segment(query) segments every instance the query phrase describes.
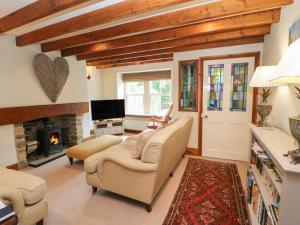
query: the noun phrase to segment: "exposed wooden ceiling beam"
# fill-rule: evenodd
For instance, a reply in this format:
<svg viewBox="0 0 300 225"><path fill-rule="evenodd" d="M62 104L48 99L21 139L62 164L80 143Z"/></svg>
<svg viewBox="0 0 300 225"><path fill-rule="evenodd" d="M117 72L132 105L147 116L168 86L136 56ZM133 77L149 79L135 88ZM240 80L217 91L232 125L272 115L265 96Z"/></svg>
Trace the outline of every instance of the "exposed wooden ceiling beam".
<svg viewBox="0 0 300 225"><path fill-rule="evenodd" d="M38 20L48 16L52 15L61 11L75 7L88 2L96 2L89 0L39 0L20 9L8 15L1 18L0 21L0 33L4 33L27 24Z"/></svg>
<svg viewBox="0 0 300 225"><path fill-rule="evenodd" d="M263 11L263 12L247 14L233 17L229 17L224 19L216 20L188 26L176 28L154 33L156 34L149 34L150 38L150 42L154 39L155 41L162 40L172 40L177 38L181 39L185 37L190 37L196 35L206 35L211 33L215 33L228 31L250 27L254 27L259 26L268 25L275 22L278 22L280 18L280 9L275 9L273 10ZM130 52L145 51L137 45L137 46L130 47L103 51L93 53L79 54L77 57L78 60L82 60L100 57L109 56L116 54ZM136 42L136 38L133 35L132 39ZM158 43L153 43L154 46L160 44ZM142 38L143 39L147 39L147 36ZM159 39L156 38L157 35Z"/></svg>
<svg viewBox="0 0 300 225"><path fill-rule="evenodd" d="M87 63L88 66L94 66L107 65L114 64L125 63L139 61L145 61L156 60L160 59L173 58L173 53L168 53L166 54L150 56L139 57L135 58L125 59L116 60L101 62Z"/></svg>
<svg viewBox="0 0 300 225"><path fill-rule="evenodd" d="M127 49L136 51L139 49L143 51L144 49L151 50L162 48L166 48L171 47L184 45L189 41L202 43L229 39L246 37L257 36L270 33L271 25L267 25L256 27L251 27L254 21L250 21L250 28L239 28L236 30L224 31L216 33L210 34L206 34L205 29L201 29L201 24L200 26L194 25L190 27L174 28L173 29L160 32L155 32L147 34L139 35L128 38L117 39L112 41L109 41L99 44L93 48L93 51L89 50L90 53L86 53L86 50L91 48L85 46L72 48L68 49L63 49L60 54L64 57L76 54L82 55L85 54L91 58L92 57L96 56L95 58L101 55L102 52L114 49L121 49L127 47ZM240 27L248 27L248 25L242 23ZM176 39L174 39L174 34L176 34ZM215 24L215 22L207 22L211 23ZM203 26L206 27L212 27L210 26ZM180 32L181 29L184 32ZM230 27L227 28L231 29Z"/></svg>
<svg viewBox="0 0 300 225"><path fill-rule="evenodd" d="M150 44L140 45L132 47L127 47L122 49L118 49L118 54L124 54L141 52L172 48L177 47L187 46L191 45L208 43L222 41L237 39L249 37L260 36L264 35L270 32L270 26L262 26L264 27L251 28L247 28L240 30L236 31L232 31L214 34L200 36L168 41L166 41ZM93 61L88 61L89 64L96 64L99 60Z"/></svg>
<svg viewBox="0 0 300 225"><path fill-rule="evenodd" d="M135 65L148 64L155 63L166 62L173 61L173 58L168 58L166 59L151 60L147 61L139 61L126 63L122 63L114 64L104 65L96 66L97 69L103 69L117 67L126 66Z"/></svg>
<svg viewBox="0 0 300 225"><path fill-rule="evenodd" d="M260 11L281 6L288 4L291 4L294 0L222 0L221 1L182 10L139 20L124 24L90 32L61 39L42 44L42 51L45 52L90 43L96 42L100 40L116 38L117 37L131 34L135 34L139 32L149 32L154 30L183 25L194 22L203 21L229 16L256 11Z"/></svg>
<svg viewBox="0 0 300 225"><path fill-rule="evenodd" d="M141 52L137 53L123 54L112 56L104 57L96 59L91 60L87 60L87 63L97 62L112 60L118 60L130 58L149 56L170 53L175 53L180 52L197 50L213 48L225 47L230 46L241 45L257 43L263 43L264 41L264 36L260 36L256 37L244 38L239 39L224 41L210 43L202 44L198 44L186 46L172 48L149 51Z"/></svg>
<svg viewBox="0 0 300 225"><path fill-rule="evenodd" d="M132 16L141 13L158 8L165 7L186 2L193 0L162 0L128 0L122 2L81 15L58 23L47 26L42 28L16 37L17 46L23 46L45 40L55 37L78 31L84 29L103 24L118 19L128 16Z"/></svg>

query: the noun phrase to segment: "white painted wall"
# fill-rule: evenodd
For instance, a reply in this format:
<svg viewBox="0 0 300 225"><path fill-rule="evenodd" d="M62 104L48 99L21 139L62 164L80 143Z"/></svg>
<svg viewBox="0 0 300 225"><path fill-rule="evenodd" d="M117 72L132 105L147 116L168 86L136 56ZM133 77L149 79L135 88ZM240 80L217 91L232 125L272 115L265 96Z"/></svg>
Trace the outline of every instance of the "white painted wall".
<svg viewBox="0 0 300 225"><path fill-rule="evenodd" d="M185 60L193 59L197 59L204 56L209 56L229 54L236 54L246 52L253 52L262 51L263 47L263 44L251 44L247 45L219 48L185 52L179 53L174 54L174 62L151 64L142 65L136 66L120 67L109 69L101 70L102 81L103 87L103 99L118 98L118 74L125 72L129 72L146 70L165 69L172 69L172 100L174 104L173 114L173 118L177 118L187 115L193 117L194 121L189 141L188 146L192 148L198 148L198 113L188 112L178 112L178 61ZM125 123L125 128L130 129L138 129L145 128L149 121L149 119L126 118Z"/></svg>
<svg viewBox="0 0 300 225"><path fill-rule="evenodd" d="M0 60L0 107L35 105L52 104L39 83L39 82L34 73L33 66L33 59L36 54L40 52L40 48L38 45L19 48L15 44L15 39L11 36L0 36ZM70 72L68 79L57 102L58 103L62 103L85 102L89 100L87 80L85 74L85 62L79 62L73 57L66 57L69 64ZM7 126L0 126L0 164L9 165L17 162L15 151L14 140L12 139L13 131L12 125ZM86 137L90 134L90 123L88 114L85 114L83 128L83 136ZM48 56L53 59L59 56L59 52L51 52Z"/></svg>
<svg viewBox="0 0 300 225"><path fill-rule="evenodd" d="M102 84L102 78L100 70L98 70L94 67L91 67L90 69L91 77L88 81L87 79L88 91L88 97L89 103L90 103L91 100L99 100L103 98L103 96L102 89L103 91ZM90 130L94 129L94 124L92 120L91 119L91 108L90 104L89 105L89 111L88 115L84 118L84 123L89 123L89 136L90 134Z"/></svg>
<svg viewBox="0 0 300 225"><path fill-rule="evenodd" d="M15 148L14 135L14 126L12 125L8 125L4 126L0 126L0 165L2 165L6 166L15 164L17 161L17 156Z"/></svg>
<svg viewBox="0 0 300 225"><path fill-rule="evenodd" d="M273 65L278 64L283 54L288 47L289 28L300 18L300 0L294 0L294 4L284 7L281 11L281 18L279 23L272 26L271 34L265 37L264 49L263 56L263 65ZM294 85L281 87L275 88L274 87L271 101L273 105L273 108L271 117L276 121L276 125L284 131L284 132L289 133L289 128L288 117L295 116L300 114L300 101L295 97L294 90ZM299 61L300 63L300 56Z"/></svg>

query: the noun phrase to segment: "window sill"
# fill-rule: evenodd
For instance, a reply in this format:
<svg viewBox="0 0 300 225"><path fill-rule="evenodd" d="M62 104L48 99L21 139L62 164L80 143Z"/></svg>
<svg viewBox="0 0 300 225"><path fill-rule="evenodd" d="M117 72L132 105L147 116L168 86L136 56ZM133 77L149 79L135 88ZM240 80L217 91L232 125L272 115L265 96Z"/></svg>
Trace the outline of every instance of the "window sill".
<svg viewBox="0 0 300 225"><path fill-rule="evenodd" d="M150 118L154 116L151 114L125 114L126 117L137 118Z"/></svg>

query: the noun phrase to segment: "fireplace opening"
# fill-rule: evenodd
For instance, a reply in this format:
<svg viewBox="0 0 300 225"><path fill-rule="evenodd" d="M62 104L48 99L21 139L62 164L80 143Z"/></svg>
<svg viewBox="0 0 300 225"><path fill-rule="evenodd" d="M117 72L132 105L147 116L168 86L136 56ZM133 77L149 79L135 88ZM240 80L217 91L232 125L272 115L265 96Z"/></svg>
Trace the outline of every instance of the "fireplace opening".
<svg viewBox="0 0 300 225"><path fill-rule="evenodd" d="M65 155L66 149L72 146L82 142L82 122L83 114L72 114L70 115L63 115L46 118L38 119L30 121L26 121L21 124L15 124L14 127L16 148L17 146L18 165L22 168L28 165L35 167L39 166Z"/></svg>

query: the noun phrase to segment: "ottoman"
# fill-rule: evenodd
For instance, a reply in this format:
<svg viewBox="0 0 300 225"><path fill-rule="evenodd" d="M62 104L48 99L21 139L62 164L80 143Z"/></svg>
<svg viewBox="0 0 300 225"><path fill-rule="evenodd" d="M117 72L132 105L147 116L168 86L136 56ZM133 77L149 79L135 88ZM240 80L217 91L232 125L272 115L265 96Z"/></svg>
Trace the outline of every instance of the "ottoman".
<svg viewBox="0 0 300 225"><path fill-rule="evenodd" d="M121 142L122 142L122 137L118 136L110 135L103 135L103 136L96 138L80 144L71 147L67 149L66 154L72 166L73 162L73 159L84 160L88 157L96 153L104 150L111 146L115 145Z"/></svg>

